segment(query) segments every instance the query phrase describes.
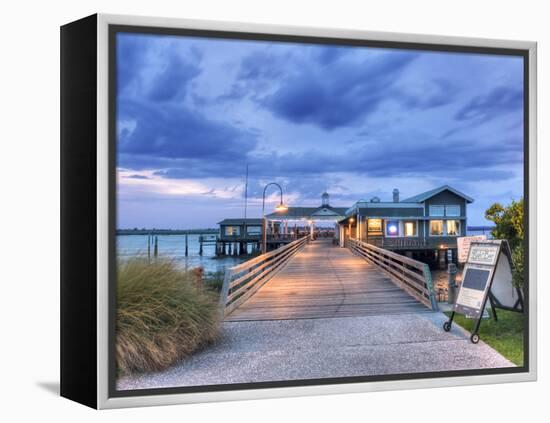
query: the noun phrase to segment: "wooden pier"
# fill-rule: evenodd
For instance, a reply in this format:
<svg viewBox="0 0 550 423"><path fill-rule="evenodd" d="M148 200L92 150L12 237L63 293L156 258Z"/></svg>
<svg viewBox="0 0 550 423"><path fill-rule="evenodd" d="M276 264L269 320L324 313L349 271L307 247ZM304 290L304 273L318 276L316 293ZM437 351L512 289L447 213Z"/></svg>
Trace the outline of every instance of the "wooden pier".
<svg viewBox="0 0 550 423"><path fill-rule="evenodd" d="M354 253L350 249L337 247L328 239L309 242L304 245L270 278L266 277L262 285L237 306L232 307L224 300L231 297L229 287L243 279L242 272L255 271L251 266L247 271L246 262L240 267L235 281L230 272L226 280L226 292L222 294L224 307L228 307L225 320L233 321L305 319L424 312L429 310L428 306L400 287L399 283L375 264ZM258 257L252 265L260 267L262 262ZM240 285L238 289L246 292L246 285Z"/></svg>

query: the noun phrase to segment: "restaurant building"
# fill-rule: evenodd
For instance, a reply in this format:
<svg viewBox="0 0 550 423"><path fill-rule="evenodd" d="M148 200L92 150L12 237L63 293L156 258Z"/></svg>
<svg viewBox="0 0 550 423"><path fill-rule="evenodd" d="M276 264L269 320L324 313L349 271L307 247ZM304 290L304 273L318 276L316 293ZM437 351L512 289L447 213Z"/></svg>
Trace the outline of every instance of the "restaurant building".
<svg viewBox="0 0 550 423"><path fill-rule="evenodd" d="M467 204L474 202L472 198L449 186L445 185L438 188L401 200L398 189L394 189L392 201L381 201L378 197L374 197L367 201L363 200L357 202L345 212L345 217L338 222L340 245L344 245L346 238L353 238L390 250L403 250L410 252L417 250L450 250L449 255L456 256L457 238L461 236L466 236L467 220Z"/></svg>
<svg viewBox="0 0 550 423"><path fill-rule="evenodd" d="M271 249L296 239L305 232L315 237L320 233L321 228L316 228L316 222L334 222L333 232L336 243L343 247L347 239L352 238L380 247L410 256L433 257L441 261L444 254L446 260L456 260L457 237L466 236L467 224L467 204L474 202L472 198L449 186L445 185L402 200L401 201L399 190L394 188L391 201L383 201L377 197L358 201L350 207L335 207L330 204L328 192L321 195L321 205L313 207L292 206L266 215L267 238ZM226 219L220 222L220 235L218 239L221 244L220 251L225 251L225 246L230 243L258 243L261 238L262 219Z"/></svg>

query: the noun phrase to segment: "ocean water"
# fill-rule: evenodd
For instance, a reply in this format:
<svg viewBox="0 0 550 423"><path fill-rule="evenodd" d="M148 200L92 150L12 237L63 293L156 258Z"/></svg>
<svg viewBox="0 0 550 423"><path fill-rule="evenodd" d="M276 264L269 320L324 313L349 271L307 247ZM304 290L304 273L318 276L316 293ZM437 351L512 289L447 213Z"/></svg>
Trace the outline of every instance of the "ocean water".
<svg viewBox="0 0 550 423"><path fill-rule="evenodd" d="M189 269L199 267L203 267L206 272L211 272L224 271L226 268L234 266L246 260L247 257L228 256L220 257L215 257L215 244L204 245L203 250L203 255L199 256L199 235L193 234L188 236L189 255L185 258L185 235L158 235L158 244L159 256L173 259L183 268ZM117 235L117 255L121 258L128 258L140 255L147 257L149 236L145 235ZM446 278L446 271L435 272L434 281L438 280L442 285ZM489 231L468 231L468 235L476 235L485 234L490 236ZM213 239L215 235L203 235L209 239ZM153 254L153 243L150 247L151 256Z"/></svg>
<svg viewBox="0 0 550 423"><path fill-rule="evenodd" d="M206 272L224 271L226 268L234 266L246 260L246 257L227 256L225 257L215 257L215 244L204 245L203 250L203 255L199 256L199 235L188 235L188 256L185 258L185 235L158 235L158 251L159 257L166 257L174 260L183 268L189 269L199 267L203 267ZM122 259L129 258L141 255L147 257L148 251L148 243L149 237L146 235L117 235L117 256ZM151 242L150 249L151 257L153 254L154 246ZM213 235L203 236L209 239L214 237Z"/></svg>

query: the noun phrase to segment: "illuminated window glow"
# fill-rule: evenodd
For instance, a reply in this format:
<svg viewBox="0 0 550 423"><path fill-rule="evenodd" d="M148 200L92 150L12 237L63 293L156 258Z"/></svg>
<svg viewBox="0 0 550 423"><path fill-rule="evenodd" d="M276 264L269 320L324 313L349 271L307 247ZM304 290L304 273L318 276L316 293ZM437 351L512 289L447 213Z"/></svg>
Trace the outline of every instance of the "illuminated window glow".
<svg viewBox="0 0 550 423"><path fill-rule="evenodd" d="M443 234L443 220L431 220L430 223L430 235L433 236L442 236Z"/></svg>
<svg viewBox="0 0 550 423"><path fill-rule="evenodd" d="M228 236L239 236L240 234L240 227L238 226L226 226L225 229L225 235Z"/></svg>
<svg viewBox="0 0 550 423"><path fill-rule="evenodd" d="M368 232L371 233L382 233L382 219L368 219L367 228Z"/></svg>
<svg viewBox="0 0 550 423"><path fill-rule="evenodd" d="M399 222L397 221L387 221L386 226L386 235L389 236L399 236Z"/></svg>
<svg viewBox="0 0 550 423"><path fill-rule="evenodd" d="M446 225L447 235L452 236L456 236L460 235L460 221L458 220L447 220Z"/></svg>
<svg viewBox="0 0 550 423"><path fill-rule="evenodd" d="M404 233L405 237L411 237L416 236L416 222L405 222L404 225Z"/></svg>

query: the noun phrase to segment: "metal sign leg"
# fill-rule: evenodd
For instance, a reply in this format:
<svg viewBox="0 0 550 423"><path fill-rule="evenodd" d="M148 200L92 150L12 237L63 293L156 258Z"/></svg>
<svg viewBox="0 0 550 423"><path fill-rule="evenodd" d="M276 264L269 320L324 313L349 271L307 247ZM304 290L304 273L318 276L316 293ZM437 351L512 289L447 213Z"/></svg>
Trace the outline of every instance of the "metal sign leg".
<svg viewBox="0 0 550 423"><path fill-rule="evenodd" d="M451 329L452 323L455 315L455 311L452 311L451 315L448 321L443 324L443 329L447 332L449 332Z"/></svg>

